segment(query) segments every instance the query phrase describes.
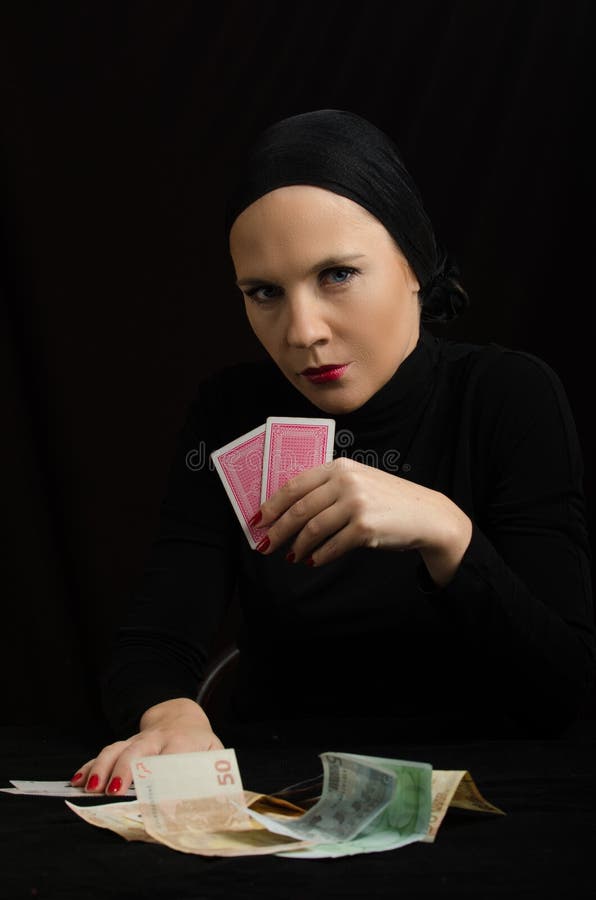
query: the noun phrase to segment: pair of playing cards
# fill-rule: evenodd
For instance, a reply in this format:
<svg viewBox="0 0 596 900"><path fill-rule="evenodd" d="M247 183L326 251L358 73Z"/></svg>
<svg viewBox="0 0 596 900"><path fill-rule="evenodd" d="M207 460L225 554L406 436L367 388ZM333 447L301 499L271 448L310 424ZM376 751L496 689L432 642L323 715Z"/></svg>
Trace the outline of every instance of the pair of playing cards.
<svg viewBox="0 0 596 900"><path fill-rule="evenodd" d="M248 524L261 505L289 480L302 471L332 461L335 433L335 420L326 418L271 417L261 425L214 451L210 455L250 546L254 549L266 535L267 529Z"/></svg>

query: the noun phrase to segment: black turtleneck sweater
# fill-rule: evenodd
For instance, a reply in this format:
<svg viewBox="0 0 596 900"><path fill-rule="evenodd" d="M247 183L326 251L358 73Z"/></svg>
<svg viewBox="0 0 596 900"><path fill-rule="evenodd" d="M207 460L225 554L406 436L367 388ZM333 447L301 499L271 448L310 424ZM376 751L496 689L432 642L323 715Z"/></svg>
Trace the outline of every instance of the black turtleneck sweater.
<svg viewBox="0 0 596 900"><path fill-rule="evenodd" d="M123 620L102 683L105 708L115 730L122 738L138 730L139 717L150 705L175 697L195 697L212 641L236 587L241 605L240 668L232 714L240 720L323 716L394 716L407 722L413 735L423 721L426 733L481 722L497 733L512 724L551 731L572 720L593 678L595 657L589 547L582 482L582 456L569 404L559 377L541 358L495 344L477 345L435 337L422 325L418 343L380 390L355 412L336 416L335 456L346 455L446 494L473 520L472 539L453 578L443 587L435 586L419 553L357 548L334 562L314 567L285 562L286 546L265 557L249 547L208 453L264 422L269 415L327 416L294 388L272 361L230 365L202 381L178 442L154 540L144 574Z"/></svg>

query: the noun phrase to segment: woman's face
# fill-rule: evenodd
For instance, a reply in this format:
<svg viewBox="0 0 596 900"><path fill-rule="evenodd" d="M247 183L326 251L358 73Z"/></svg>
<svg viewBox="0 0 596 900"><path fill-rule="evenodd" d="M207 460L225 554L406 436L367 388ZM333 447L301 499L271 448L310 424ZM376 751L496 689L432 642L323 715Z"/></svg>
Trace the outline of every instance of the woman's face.
<svg viewBox="0 0 596 900"><path fill-rule="evenodd" d="M405 357L415 348L419 335L418 280L383 224L355 201L314 185L289 185L274 190L257 199L236 218L230 232L230 249L238 284L243 293L246 313L253 331L285 376L307 399L328 414L340 414L356 410L390 379ZM339 378L316 384L301 373L307 368L316 368L332 364L348 365Z"/></svg>

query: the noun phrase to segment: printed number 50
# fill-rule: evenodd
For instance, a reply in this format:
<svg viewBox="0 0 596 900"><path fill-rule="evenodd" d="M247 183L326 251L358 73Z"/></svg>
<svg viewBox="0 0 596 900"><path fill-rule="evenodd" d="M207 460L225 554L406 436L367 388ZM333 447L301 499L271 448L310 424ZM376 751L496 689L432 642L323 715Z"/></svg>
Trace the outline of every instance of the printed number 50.
<svg viewBox="0 0 596 900"><path fill-rule="evenodd" d="M218 773L217 780L220 785L233 784L235 783L233 773L230 771L231 767L231 763L227 760L219 760L215 763L215 767Z"/></svg>

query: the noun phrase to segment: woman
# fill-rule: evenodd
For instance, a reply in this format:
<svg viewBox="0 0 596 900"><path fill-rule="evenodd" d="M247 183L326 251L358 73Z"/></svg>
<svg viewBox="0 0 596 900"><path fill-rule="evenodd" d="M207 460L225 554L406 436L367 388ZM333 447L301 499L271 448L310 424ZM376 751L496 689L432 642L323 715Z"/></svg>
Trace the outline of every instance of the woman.
<svg viewBox="0 0 596 900"><path fill-rule="evenodd" d="M134 756L222 747L195 698L212 639L237 582L244 619L239 641L241 665L231 711L236 720L389 716L403 723L406 735L502 733L513 724L551 734L574 718L593 677L595 653L581 455L571 413L560 379L544 361L522 351L450 341L431 335L424 323L449 321L467 307L467 297L447 256L441 252L417 190L390 138L362 117L343 110L319 110L287 118L269 127L255 143L229 199L226 225L231 255L249 323L271 360L226 367L203 381L179 441L149 562L102 681L106 710L121 740L105 748L72 777L90 791L120 794L129 786ZM262 504L260 522L268 536L255 553L246 542L214 469L195 461L274 415L322 416L336 419L336 451L333 463L303 471ZM308 369L337 366L333 378L309 377Z"/></svg>

